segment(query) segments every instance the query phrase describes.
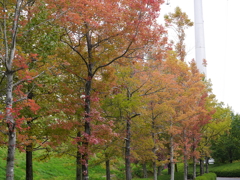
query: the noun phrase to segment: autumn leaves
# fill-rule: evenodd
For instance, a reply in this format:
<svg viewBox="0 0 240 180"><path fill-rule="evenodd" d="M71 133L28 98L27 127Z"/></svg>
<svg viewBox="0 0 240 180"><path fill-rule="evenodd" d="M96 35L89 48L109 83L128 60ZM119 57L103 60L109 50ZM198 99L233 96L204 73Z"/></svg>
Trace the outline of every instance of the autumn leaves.
<svg viewBox="0 0 240 180"><path fill-rule="evenodd" d="M4 1L1 5L14 15L6 18L7 13L2 13L2 51L3 60L0 67L2 72L1 87L1 108L5 109L2 117L5 121L1 127L2 131L8 129L7 138L4 143L9 142L7 174L7 179L13 179L15 147L20 147L30 153L36 147L62 154L76 156L76 179L89 180L89 160L93 153L101 156L104 161L108 162L107 171L110 172L109 161L118 156L125 159L126 170L126 180L131 179L131 162L134 160L143 163L153 163L155 180L158 167L170 161L173 173L175 163L182 154L186 160L191 157L198 158L197 147L201 139L202 129L210 120L213 113L213 105L208 84L203 81L204 76L199 73L194 62L188 64L184 62L184 31L180 31L180 39L175 51L167 37L167 32L163 26L157 23L161 2L156 0L147 1L131 0L111 1L87 0L75 1L63 0L56 2L52 0L31 3L19 0L16 4L17 12L12 8L12 4ZM31 154L28 158L29 169L27 174L32 180ZM10 24L13 29L10 33L6 31ZM18 137L14 136L17 131ZM109 172L106 177L110 178ZM182 20L178 19L176 23Z"/></svg>

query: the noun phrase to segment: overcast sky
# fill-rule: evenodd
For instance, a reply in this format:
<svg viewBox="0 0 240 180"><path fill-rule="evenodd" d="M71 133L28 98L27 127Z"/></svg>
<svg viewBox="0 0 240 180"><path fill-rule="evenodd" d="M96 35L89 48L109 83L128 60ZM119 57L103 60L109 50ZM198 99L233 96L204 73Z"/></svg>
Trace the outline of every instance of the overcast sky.
<svg viewBox="0 0 240 180"><path fill-rule="evenodd" d="M240 113L240 65L240 44L240 0L202 0L203 6L204 29L205 35L206 58L208 63L207 70L207 75L209 79L211 79L213 86L213 93L216 95L219 102L222 101L227 105L231 106L235 113ZM182 10L188 14L190 19L194 22L194 0L168 0L170 3L170 5L162 4L161 14L163 15L174 11L175 7L179 6ZM188 60L195 58L195 53L194 49L195 44L194 39L194 26L187 31L186 48L188 52L187 59Z"/></svg>

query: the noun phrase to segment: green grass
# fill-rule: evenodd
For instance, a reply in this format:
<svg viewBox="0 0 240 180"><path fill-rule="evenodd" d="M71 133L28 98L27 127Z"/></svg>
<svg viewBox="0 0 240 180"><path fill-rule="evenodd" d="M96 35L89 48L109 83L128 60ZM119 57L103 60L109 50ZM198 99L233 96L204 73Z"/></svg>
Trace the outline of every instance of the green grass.
<svg viewBox="0 0 240 180"><path fill-rule="evenodd" d="M48 160L43 161L39 161L35 159L33 162L33 166L34 180L70 180L75 179L76 170L75 163L75 159L71 157L56 157ZM25 153L21 153L17 151L16 153L14 173L15 175L15 179L20 180L25 180ZM90 176L90 179L99 180L105 180L105 169L100 165L92 167L91 167L89 172ZM0 179L5 179L6 155L6 149L1 149L0 147ZM36 156L37 156L41 153L40 152L36 152Z"/></svg>
<svg viewBox="0 0 240 180"><path fill-rule="evenodd" d="M216 173L218 177L240 177L240 162L233 162L235 163L223 164L219 164L211 165L209 171L212 172Z"/></svg>
<svg viewBox="0 0 240 180"><path fill-rule="evenodd" d="M177 172L179 173L175 173L175 180L179 180L183 179L183 173L181 172ZM170 175L168 175L165 174L160 176L157 178L160 180L169 180L170 179ZM133 180L153 180L153 177L148 177L150 178L133 178Z"/></svg>
<svg viewBox="0 0 240 180"><path fill-rule="evenodd" d="M71 157L54 157L48 160L44 161L38 161L34 159L33 166L34 176L34 180L70 180L75 179L76 168L75 165L75 159ZM219 176L226 177L240 177L240 162L229 164L215 164L209 166L209 171L215 173ZM25 180L25 153L17 152L15 160L15 179L20 180ZM124 160L118 159L113 162L113 167L111 167L112 180L123 180L125 176L124 167ZM90 161L89 173L90 179L97 180L106 180L105 173L105 168L104 164L97 165L92 167ZM0 148L0 179L5 179L6 153L6 149ZM179 163L178 166L178 173L175 173L175 179L179 180L183 179L183 164ZM167 175L167 168L163 171L163 175L159 176L159 180L169 180L170 176L171 175ZM35 152L34 157L41 155L41 152ZM144 178L134 177L133 180L139 180ZM189 173L192 174L192 167L189 167ZM154 178L149 176L150 177L144 180L151 180ZM197 171L199 172L199 167L197 167Z"/></svg>

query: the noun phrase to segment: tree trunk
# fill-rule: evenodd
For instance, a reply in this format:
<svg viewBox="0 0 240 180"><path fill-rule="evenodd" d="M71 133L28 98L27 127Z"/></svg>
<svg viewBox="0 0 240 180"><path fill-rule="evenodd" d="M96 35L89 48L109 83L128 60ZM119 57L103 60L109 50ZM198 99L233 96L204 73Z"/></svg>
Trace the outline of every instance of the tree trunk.
<svg viewBox="0 0 240 180"><path fill-rule="evenodd" d="M157 168L155 160L153 163L153 168L154 180L157 180Z"/></svg>
<svg viewBox="0 0 240 180"><path fill-rule="evenodd" d="M185 143L184 145L184 180L187 180L188 172L188 163L187 152L187 148ZM186 129L184 129L183 134L184 141L186 138Z"/></svg>
<svg viewBox="0 0 240 180"><path fill-rule="evenodd" d="M33 169L32 154L33 147L32 143L26 146L26 180L33 180Z"/></svg>
<svg viewBox="0 0 240 180"><path fill-rule="evenodd" d="M232 163L233 161L233 153L231 149L230 148L229 155L229 162Z"/></svg>
<svg viewBox="0 0 240 180"><path fill-rule="evenodd" d="M6 180L13 180L14 178L14 164L15 154L16 140L15 123L12 112L13 96L12 92L13 88L13 75L11 72L7 72L7 84L6 103L6 120L8 128L8 148L7 157L6 176Z"/></svg>
<svg viewBox="0 0 240 180"><path fill-rule="evenodd" d="M142 165L143 171L143 176L144 178L148 178L147 167L146 168L146 164L145 161Z"/></svg>
<svg viewBox="0 0 240 180"><path fill-rule="evenodd" d="M82 161L81 154L79 151L80 145L81 147L81 142L77 142L77 148L76 163L76 180L82 180L82 166L81 159ZM81 137L81 133L79 131L77 134L77 138L80 138Z"/></svg>
<svg viewBox="0 0 240 180"><path fill-rule="evenodd" d="M184 156L184 180L187 180L188 172L188 165L186 152L183 153L185 153Z"/></svg>
<svg viewBox="0 0 240 180"><path fill-rule="evenodd" d="M158 176L162 175L162 172L163 166L158 166Z"/></svg>
<svg viewBox="0 0 240 180"><path fill-rule="evenodd" d="M204 160L202 159L200 159L200 175L202 176L204 173Z"/></svg>
<svg viewBox="0 0 240 180"><path fill-rule="evenodd" d="M154 145L154 147L152 149L153 154L156 155L156 149L157 151L156 145L156 141L154 129L155 129L155 119L152 111L152 138ZM156 157L153 161L153 170L154 180L157 180L157 167L156 163L157 159Z"/></svg>
<svg viewBox="0 0 240 180"><path fill-rule="evenodd" d="M175 165L175 172L178 172L178 167L176 162Z"/></svg>
<svg viewBox="0 0 240 180"><path fill-rule="evenodd" d="M131 180L132 176L131 178L131 171L130 156L130 146L131 130L131 121L130 123L131 119L129 118L127 118L126 132L126 136L125 141L126 139L125 155L125 166L126 176L126 180Z"/></svg>
<svg viewBox="0 0 240 180"><path fill-rule="evenodd" d="M33 160L32 162L33 154L33 144L31 143L27 145L26 148L26 180L33 180ZM32 123L33 120L29 121L27 121L28 128L30 128L31 129ZM33 93L30 94L32 95L28 95L28 99L32 99L33 97ZM30 138L31 136L31 131L30 129L29 136ZM30 139L31 141L33 140L31 139ZM30 93L30 90L29 91Z"/></svg>
<svg viewBox="0 0 240 180"><path fill-rule="evenodd" d="M173 141L173 137L171 134L170 141L170 157L171 171L171 176L170 180L174 180L175 171L174 156L174 152Z"/></svg>
<svg viewBox="0 0 240 180"><path fill-rule="evenodd" d="M7 86L6 93L6 121L8 128L8 150L7 155L6 176L6 180L13 180L14 178L14 162L15 156L16 138L15 121L13 115L13 73L12 68L13 60L15 57L16 45L16 41L18 30L18 24L20 16L22 0L13 1L15 2L15 9L14 16L12 20L12 27L10 31L9 28L9 24L7 23L7 19L9 19L8 14L6 13L5 12L2 18L3 20L2 22L1 27L3 34L3 42L2 55L5 58L0 60L5 61L3 64L5 65L6 71ZM3 1L2 4L2 11L7 12L6 6L8 1ZM10 35L10 37L8 37L8 32Z"/></svg>
<svg viewBox="0 0 240 180"><path fill-rule="evenodd" d="M168 166L168 175L171 175L171 164L169 161ZM170 161L170 159L168 160Z"/></svg>
<svg viewBox="0 0 240 180"><path fill-rule="evenodd" d="M110 174L110 161L108 158L105 163L106 163L106 180L110 180L111 179Z"/></svg>
<svg viewBox="0 0 240 180"><path fill-rule="evenodd" d="M205 162L206 166L205 169L206 167L205 172L205 173L209 173L209 157L205 157L205 161L206 163Z"/></svg>
<svg viewBox="0 0 240 180"><path fill-rule="evenodd" d="M196 162L197 164L195 155L193 155L193 180L197 179L196 178L196 173L197 169L196 168ZM193 141L192 152L194 153L196 148L195 145L196 141L194 137L193 136Z"/></svg>
<svg viewBox="0 0 240 180"><path fill-rule="evenodd" d="M8 144L8 150L7 159L6 176L6 180L13 180L14 178L14 164L15 154L16 138L15 128L10 128L14 130L10 131L9 129L9 134L8 139L9 137Z"/></svg>
<svg viewBox="0 0 240 180"><path fill-rule="evenodd" d="M193 180L196 179L196 158L197 157L193 156Z"/></svg>
<svg viewBox="0 0 240 180"><path fill-rule="evenodd" d="M88 77L86 81L85 88L85 109L84 107L85 113L85 119L84 117L85 122L84 126L85 132L86 135L90 137L91 134L90 121L91 116L90 118L91 106L90 108L91 100L91 90L93 74L92 73L92 66L90 63L88 66ZM84 136L84 141L83 139L82 145L84 149L84 153L82 155L82 180L89 180L89 178L88 174L89 174L88 170L88 166L89 142L89 138ZM89 52L91 52L90 49Z"/></svg>

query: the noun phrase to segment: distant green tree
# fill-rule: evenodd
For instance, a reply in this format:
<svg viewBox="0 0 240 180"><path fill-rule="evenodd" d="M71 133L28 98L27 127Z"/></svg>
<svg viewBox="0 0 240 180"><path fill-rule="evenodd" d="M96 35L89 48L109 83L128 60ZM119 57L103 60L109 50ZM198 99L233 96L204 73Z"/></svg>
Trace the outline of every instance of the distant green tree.
<svg viewBox="0 0 240 180"><path fill-rule="evenodd" d="M220 137L217 141L214 141L211 148L213 152L212 153L212 157L217 161L224 163L224 162L228 162L232 163L235 160L239 160L240 158L240 140L239 142L240 134L240 115L238 114L232 114L232 118L231 129L227 132L226 132L222 135Z"/></svg>

